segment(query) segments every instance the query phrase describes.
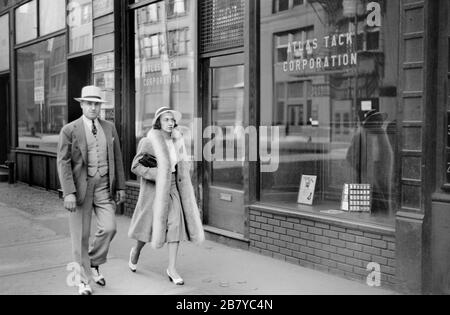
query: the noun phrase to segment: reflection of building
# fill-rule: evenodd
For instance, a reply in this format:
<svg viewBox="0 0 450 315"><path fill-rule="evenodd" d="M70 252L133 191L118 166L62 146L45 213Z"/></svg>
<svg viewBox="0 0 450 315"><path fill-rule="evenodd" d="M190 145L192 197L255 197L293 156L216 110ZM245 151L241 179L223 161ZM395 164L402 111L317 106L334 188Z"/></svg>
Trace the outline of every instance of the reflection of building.
<svg viewBox="0 0 450 315"><path fill-rule="evenodd" d="M262 99L269 103L272 99L270 95L275 95L277 103L272 114L265 110L263 119L264 123L280 126L282 130L281 134L291 137L296 137L300 146L304 146L305 142L311 143L326 144L331 142L333 135L329 123L333 113L333 104L331 100L332 86L329 78L321 74L317 66L317 59L321 60L323 66L327 57L331 56L329 49L324 47L323 39L330 34L329 26L323 22L327 17L325 12L320 7L314 8L306 2L298 2L280 1L272 5L269 0L261 3L262 21L262 34L261 43L265 50L274 52L272 56L267 54L261 56L263 65L274 64L274 82L271 81L271 76L266 73L262 74ZM316 64L312 70L309 64L312 59ZM268 67L262 67L261 71L273 71ZM304 66L304 61L308 60L308 66ZM312 149L322 151L318 147L314 149L309 145ZM282 19L277 18L281 13ZM293 184L297 187L297 183Z"/></svg>
<svg viewBox="0 0 450 315"><path fill-rule="evenodd" d="M33 53L24 51L23 53L18 54L19 63L18 70L18 77L22 79L18 80L18 81L21 86L26 86L26 88L22 90L22 96L21 101L18 105L19 111L19 117L21 117L21 123L19 123L19 133L29 134L34 136L39 128L35 125L35 122L40 120L38 116L39 112L34 102L34 63L35 57ZM22 65L29 65L27 66L20 66Z"/></svg>
<svg viewBox="0 0 450 315"><path fill-rule="evenodd" d="M194 13L192 0L174 1L159 2L137 10L135 15L136 41L136 68L135 72L136 78L136 89L145 92L136 95L136 104L139 104L136 116L136 130L141 133L147 131L151 128L151 122L154 114L159 107L168 105L182 112L186 121L191 121L192 115L193 99L189 97L194 89L193 81L190 79L194 73L193 64L193 42L195 29L192 24Z"/></svg>
<svg viewBox="0 0 450 315"><path fill-rule="evenodd" d="M47 121L46 132L52 134L58 133L67 122L67 105L66 97L67 99L66 84L66 60L65 58L66 54L64 38L58 38L53 41L54 46L50 57L49 66L48 68L50 80L49 84L47 106Z"/></svg>
<svg viewBox="0 0 450 315"><path fill-rule="evenodd" d="M71 9L68 20L71 21L71 25L70 29L71 37L69 46L71 52L79 52L87 50L92 48L92 0L78 0L73 2L71 6L68 7Z"/></svg>
<svg viewBox="0 0 450 315"><path fill-rule="evenodd" d="M107 7L95 22L91 50L68 55L67 91L63 92L61 75L62 63L47 66L49 80L46 101L52 109L47 113L55 122L44 127L56 132L62 122L60 109L64 92L69 100L80 95L81 84L88 83L92 73L89 60L106 53L114 54L114 69L108 69L115 107L112 111L124 149L125 169L129 170L138 140L150 126L154 111L161 106L171 106L184 112L183 130L190 130L194 117L208 122L214 118L217 125L280 126L280 168L272 173L259 172L270 154L261 154L257 162L211 162L200 159L193 176L209 237L294 263L366 282L368 262L381 265L382 285L413 293L448 293L450 250L449 178L450 144L447 140L448 100L448 1L374 0L380 6L381 26L367 27L364 10L368 1L339 0L168 0L163 2L136 1L112 12ZM55 53L35 58L31 47L48 39L11 47L16 52L11 58L17 69L6 73L11 76L12 113L11 146L10 158L17 160L19 180L45 187L50 180L40 173L52 174L53 155L45 151L45 163L37 151L18 147L18 135L31 135L31 126L37 131L38 112L34 100L34 60L57 58ZM385 216L362 214L337 213L342 186L348 178L387 175L380 146L370 145L377 141L393 148L395 163L391 184L394 190L387 199L392 202L391 214ZM381 128L365 133L355 159L367 163L354 174L346 159L349 147L364 114L371 109L380 111L388 117ZM316 200L312 206L298 205L296 199L302 174L318 176ZM138 184L132 174L127 173L128 196L125 213L133 213ZM68 41L77 47L76 41L88 33L87 26L67 33ZM233 72L225 76L218 91L211 91L218 76L216 69ZM0 15L14 11L23 1L16 1L6 8L0 1ZM208 139L196 139L199 149ZM208 126L204 125L195 130L200 133ZM325 43L325 36L330 36L328 48ZM261 140L271 138L260 133ZM56 180L49 188L57 189Z"/></svg>

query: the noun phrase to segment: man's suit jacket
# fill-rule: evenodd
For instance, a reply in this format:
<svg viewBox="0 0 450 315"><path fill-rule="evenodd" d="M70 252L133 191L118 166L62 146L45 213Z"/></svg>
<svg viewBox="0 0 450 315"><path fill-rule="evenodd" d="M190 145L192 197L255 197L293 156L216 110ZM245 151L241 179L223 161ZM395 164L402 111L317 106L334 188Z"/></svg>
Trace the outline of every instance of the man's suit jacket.
<svg viewBox="0 0 450 315"><path fill-rule="evenodd" d="M83 117L63 127L60 135L58 147L58 156L57 160L59 177L64 195L64 197L71 194L75 194L77 198L77 204L82 205L86 197L88 177L88 148ZM115 126L112 123L99 119L99 122L104 131L107 143L108 153L110 188L111 197L114 198L116 191L126 189L125 182L125 178L121 148L120 143Z"/></svg>

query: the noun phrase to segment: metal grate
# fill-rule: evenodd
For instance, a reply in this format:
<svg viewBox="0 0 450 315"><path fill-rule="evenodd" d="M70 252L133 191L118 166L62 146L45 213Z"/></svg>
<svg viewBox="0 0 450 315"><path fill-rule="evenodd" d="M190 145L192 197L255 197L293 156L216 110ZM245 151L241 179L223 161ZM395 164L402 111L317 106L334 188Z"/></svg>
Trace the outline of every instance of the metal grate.
<svg viewBox="0 0 450 315"><path fill-rule="evenodd" d="M200 52L203 53L232 48L240 47L244 45L244 20L245 0L201 0L199 4L200 28Z"/></svg>

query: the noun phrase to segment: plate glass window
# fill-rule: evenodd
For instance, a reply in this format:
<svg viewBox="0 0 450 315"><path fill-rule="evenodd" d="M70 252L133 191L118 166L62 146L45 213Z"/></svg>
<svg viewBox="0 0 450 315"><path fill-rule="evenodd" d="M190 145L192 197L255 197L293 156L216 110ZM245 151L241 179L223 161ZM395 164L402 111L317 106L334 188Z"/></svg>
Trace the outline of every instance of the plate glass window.
<svg viewBox="0 0 450 315"><path fill-rule="evenodd" d="M194 49L194 42L196 27L195 10L196 0L181 1L167 0L157 2L134 10L135 56L135 65L136 135L138 143L152 127L152 120L157 109L164 106L180 111L183 115L183 120L178 124L185 134L190 134L195 110L194 101L194 74L195 70Z"/></svg>
<svg viewBox="0 0 450 315"><path fill-rule="evenodd" d="M370 214L359 215L370 220L375 217L390 223L394 220L397 199L395 163L397 142L398 102L397 96L399 59L399 1L379 1L380 7L381 25L374 25L368 22L366 8L369 1L363 0L302 1L286 0L261 0L261 67L261 93L260 118L262 126L278 127L281 133L278 141L280 149L279 166L275 172L261 173L260 188L261 202L281 204L308 211L340 210L344 184L370 184L373 190L373 206ZM317 176L316 197L313 207L304 207L296 204L302 175ZM262 157L262 161L270 160Z"/></svg>
<svg viewBox="0 0 450 315"><path fill-rule="evenodd" d="M16 43L20 43L28 41L37 38L37 1L33 0L19 7L15 11L15 32Z"/></svg>
<svg viewBox="0 0 450 315"><path fill-rule="evenodd" d="M17 94L19 147L22 148L56 153L59 132L67 122L67 95L66 72L66 55L65 36L60 36L17 50L17 91L21 91Z"/></svg>
<svg viewBox="0 0 450 315"><path fill-rule="evenodd" d="M60 30L64 29L66 20L66 0L39 0L39 14L40 32L39 36L43 36Z"/></svg>
<svg viewBox="0 0 450 315"><path fill-rule="evenodd" d="M70 1L68 8L69 34L69 53L75 53L80 52L92 49L92 4L92 0L79 0L75 1Z"/></svg>
<svg viewBox="0 0 450 315"><path fill-rule="evenodd" d="M10 65L10 57L9 59L10 54L9 47L10 49L9 40L9 16L10 15L6 14L0 17L0 71L4 71L9 70Z"/></svg>

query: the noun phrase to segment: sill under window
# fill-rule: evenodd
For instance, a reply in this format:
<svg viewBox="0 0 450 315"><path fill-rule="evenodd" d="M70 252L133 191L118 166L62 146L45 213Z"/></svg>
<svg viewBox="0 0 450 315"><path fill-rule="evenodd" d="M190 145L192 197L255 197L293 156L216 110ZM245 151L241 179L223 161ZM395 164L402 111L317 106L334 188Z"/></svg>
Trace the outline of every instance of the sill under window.
<svg viewBox="0 0 450 315"><path fill-rule="evenodd" d="M395 217L381 216L377 216L367 213L354 213L344 212L340 214L333 214L325 213L322 211L332 210L336 210L337 207L323 206L312 206L302 205L290 202L259 202L250 206L251 209L256 210L268 211L282 215L297 217L307 220L315 220L330 224L334 224L365 231L384 232L387 234L395 234Z"/></svg>

